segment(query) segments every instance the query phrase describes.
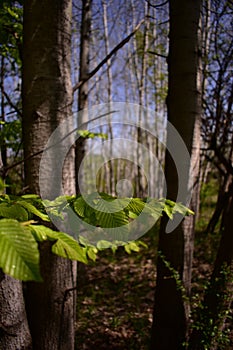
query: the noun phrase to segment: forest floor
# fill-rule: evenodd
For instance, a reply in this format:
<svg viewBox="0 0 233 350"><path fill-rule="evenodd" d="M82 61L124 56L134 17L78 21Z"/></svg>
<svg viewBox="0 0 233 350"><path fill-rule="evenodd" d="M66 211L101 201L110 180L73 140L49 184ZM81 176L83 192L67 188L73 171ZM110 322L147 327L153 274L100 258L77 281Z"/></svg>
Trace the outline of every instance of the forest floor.
<svg viewBox="0 0 233 350"><path fill-rule="evenodd" d="M158 227L147 234L141 239L147 244L147 248L142 247L139 253L128 254L120 247L114 255L110 250L103 251L99 254L96 262L87 266L79 265L77 311L77 323L76 350L148 350L152 323L155 286L156 282L156 259L158 243ZM195 319L195 308L199 305L211 274L220 238L219 231L219 224L217 225L214 233L206 233L206 227L213 213L217 199L216 190L216 179L203 186L201 194L201 204L199 218L196 227L194 257L193 262L191 307L193 312L191 320ZM231 333L229 345L218 349L233 350L233 307L230 314L231 319L227 325Z"/></svg>
<svg viewBox="0 0 233 350"><path fill-rule="evenodd" d="M141 248L140 252L129 255L121 248L114 254L108 251L100 253L96 262L85 267L80 265L77 309L78 307L77 332L76 340L77 344L77 350L91 350L95 349L102 350L145 350L149 348L150 333L152 324L153 307L156 278L156 270L155 266L157 249L158 233L156 232L145 236L143 240L148 246L148 248ZM197 303L201 296L203 291L203 284L206 279L211 274L212 249L213 241L210 245L210 240L201 234L198 240L198 248L195 254L193 273L193 304Z"/></svg>
<svg viewBox="0 0 233 350"><path fill-rule="evenodd" d="M78 290L78 302L77 339L77 350L91 350L95 349L102 350L127 350L131 349L138 350L148 349L150 329L152 324L152 318L156 271L155 267L156 249L149 248L141 248L140 253L133 253L129 255L121 247L114 255L110 252L101 252L95 264L85 267L81 266L81 275L80 284Z"/></svg>

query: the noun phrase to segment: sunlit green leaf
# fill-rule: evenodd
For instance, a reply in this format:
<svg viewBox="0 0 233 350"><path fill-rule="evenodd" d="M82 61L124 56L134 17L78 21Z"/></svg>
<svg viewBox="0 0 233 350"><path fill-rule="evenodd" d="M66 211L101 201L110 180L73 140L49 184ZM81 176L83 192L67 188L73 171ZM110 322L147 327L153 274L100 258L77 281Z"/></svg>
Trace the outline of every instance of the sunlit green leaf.
<svg viewBox="0 0 233 350"><path fill-rule="evenodd" d="M92 261L96 261L97 256L96 252L97 254L97 250L95 250L91 247L90 246L87 250L87 255Z"/></svg>
<svg viewBox="0 0 233 350"><path fill-rule="evenodd" d="M27 228L22 226L18 221L11 219L0 219L0 266L5 273L13 277L24 281L33 280L37 281L41 281L41 278L39 270L39 253L37 243L33 237L30 230Z"/></svg>
<svg viewBox="0 0 233 350"><path fill-rule="evenodd" d="M87 263L86 252L85 248L81 247L78 242L66 233L54 231L51 229L42 225L32 225L31 228L33 232L35 239L38 239L40 241L48 239L49 240L54 240L55 242L52 247L52 252L62 257L71 259L72 260L76 260L82 262L86 264Z"/></svg>
<svg viewBox="0 0 233 350"><path fill-rule="evenodd" d="M111 248L112 247L112 243L108 241L102 240L101 240L97 242L97 247L99 250Z"/></svg>
<svg viewBox="0 0 233 350"><path fill-rule="evenodd" d="M44 221L50 221L49 216L45 214L38 210L35 206L28 202L23 200L19 200L17 203L26 209L27 209L28 212L33 214L37 216L43 220Z"/></svg>

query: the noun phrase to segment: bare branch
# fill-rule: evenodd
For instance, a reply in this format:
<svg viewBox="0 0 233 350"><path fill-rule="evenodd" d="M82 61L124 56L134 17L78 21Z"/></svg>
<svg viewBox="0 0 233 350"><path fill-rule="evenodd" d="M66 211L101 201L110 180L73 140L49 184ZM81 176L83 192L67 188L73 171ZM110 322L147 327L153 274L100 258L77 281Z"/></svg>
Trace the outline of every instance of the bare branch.
<svg viewBox="0 0 233 350"><path fill-rule="evenodd" d="M62 138L58 141L46 148L40 150L20 160L5 167L1 167L0 172L2 177L4 178L8 172L9 171L12 169L28 160L29 160L55 147L60 144L67 138L73 134L73 133L78 131L79 130L86 128L89 122L90 121L88 121L77 127L73 129ZM113 110L113 111L108 112L98 116L92 119L92 122L108 115L118 112L118 111Z"/></svg>
<svg viewBox="0 0 233 350"><path fill-rule="evenodd" d="M2 92L8 103L15 111L20 117L22 117L22 113L18 108L11 100L9 96L5 91L2 84L0 84L0 87Z"/></svg>
<svg viewBox="0 0 233 350"><path fill-rule="evenodd" d="M157 5L152 4L149 0L146 0L150 6L154 8L158 8L166 5L169 1L167 0Z"/></svg>
<svg viewBox="0 0 233 350"><path fill-rule="evenodd" d="M146 51L149 53L166 59L169 57L166 55L165 55L152 51Z"/></svg>
<svg viewBox="0 0 233 350"><path fill-rule="evenodd" d="M129 41L134 35L140 27L144 22L145 21L143 18L143 20L138 23L138 24L131 33L118 44L114 47L106 57L90 72L86 78L78 82L73 88L73 93L77 90L86 82L95 75L108 60L120 49L127 43L129 42Z"/></svg>

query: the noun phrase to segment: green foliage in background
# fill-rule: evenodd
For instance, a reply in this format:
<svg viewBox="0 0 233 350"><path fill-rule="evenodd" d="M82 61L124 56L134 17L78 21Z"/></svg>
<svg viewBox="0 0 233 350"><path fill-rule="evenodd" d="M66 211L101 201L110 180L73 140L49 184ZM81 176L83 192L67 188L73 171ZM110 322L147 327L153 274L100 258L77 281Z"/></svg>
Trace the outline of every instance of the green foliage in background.
<svg viewBox="0 0 233 350"><path fill-rule="evenodd" d="M23 10L21 1L15 1L3 0L0 4L0 52L1 56L6 57L11 63L13 70L16 64L21 68L21 59L20 55L22 48L23 23Z"/></svg>
<svg viewBox="0 0 233 350"><path fill-rule="evenodd" d="M105 133L94 133L88 130L78 130L78 134L83 138L89 139L93 139L97 137L100 138L104 139L108 139L108 135Z"/></svg>

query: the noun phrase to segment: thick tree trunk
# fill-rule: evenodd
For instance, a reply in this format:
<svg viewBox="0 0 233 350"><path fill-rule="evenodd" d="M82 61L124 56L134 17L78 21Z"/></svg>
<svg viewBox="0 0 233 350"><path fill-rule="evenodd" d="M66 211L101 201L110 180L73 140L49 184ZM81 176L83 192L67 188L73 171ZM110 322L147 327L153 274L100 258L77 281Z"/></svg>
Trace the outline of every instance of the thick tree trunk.
<svg viewBox="0 0 233 350"><path fill-rule="evenodd" d="M31 336L29 331L26 313L24 305L23 295L22 290L22 285L21 281L16 280L4 274L0 270L0 311L1 309L0 318L0 349L13 350L17 349L24 350L32 350Z"/></svg>
<svg viewBox="0 0 233 350"><path fill-rule="evenodd" d="M24 4L24 46L23 69L23 127L24 149L26 159L25 166L25 182L31 192L40 194L39 177L39 169L41 154L33 155L43 150L51 134L59 125L63 121L71 115L72 97L72 90L70 73L71 15L72 0L38 0L34 1L26 0ZM74 289L71 293L67 290L76 287L76 270L74 262L54 256L51 252L51 244L45 243L40 245L41 255L41 273L43 277L43 283L27 283L25 297L30 330L32 335L34 350L50 349L48 350L73 350L74 345L75 304L76 300ZM62 185L65 194L75 194L74 169L74 152L72 148L66 159L63 167L62 184L57 181L57 169L59 158L55 155L50 159L49 164L45 165L46 177L43 188L43 192L50 199L62 194ZM63 132L68 132L69 127Z"/></svg>
<svg viewBox="0 0 233 350"><path fill-rule="evenodd" d="M44 282L39 284L35 282L30 282L26 287L26 307L28 316L28 320L31 332L33 345L33 350L45 349L52 350L61 350L74 349L76 309L76 291L72 289L76 286L76 269L73 262L56 256L51 253L51 246L50 242L46 242L40 245L41 273Z"/></svg>
<svg viewBox="0 0 233 350"><path fill-rule="evenodd" d="M43 1L25 1L24 10L24 44L23 77L23 134L25 158L32 157L25 162L25 181L31 192L39 193L39 165L41 154L33 157L31 156L37 152L43 150L51 134L57 127L66 118L71 115L72 97L72 90L70 74L70 63L71 55L70 51L71 39L71 0L53 1L45 0ZM64 193L73 192L74 183L73 166L73 152L71 152L69 160L63 172L63 177ZM48 187L48 197L52 193L60 195L61 188L55 188ZM50 176L54 179L53 163L48 164L48 177ZM51 161L56 163L56 158Z"/></svg>
<svg viewBox="0 0 233 350"><path fill-rule="evenodd" d="M179 0L170 2L170 37L168 66L169 70L169 80L167 104L168 108L168 119L173 125L182 137L191 156L191 164L183 164L186 174L186 183L181 184L188 195L191 184L188 176L193 174L194 186L197 186L197 182L199 170L199 122L201 114L201 87L198 45L198 29L201 0ZM179 274L179 279L183 282L187 292L189 292L191 279L190 270L192 261L194 218L188 216L172 233L166 233L167 219L163 218L160 230L159 241L159 250L163 256L158 258L157 271L157 283L155 295L155 302L151 349L162 350L172 349L176 350L184 348L187 325L187 308L178 281L174 277L172 269L176 270ZM166 150L165 171L167 190L167 197L176 201L179 183L176 166L170 154ZM173 136L168 129L167 141L168 149L172 149L174 141ZM193 188L192 210L196 208L196 188ZM183 161L182 154L180 154L180 161Z"/></svg>

